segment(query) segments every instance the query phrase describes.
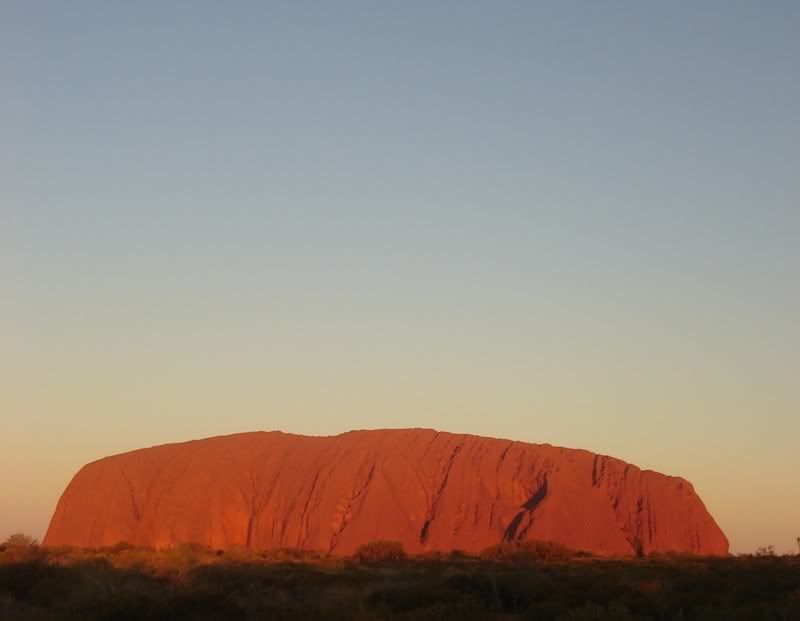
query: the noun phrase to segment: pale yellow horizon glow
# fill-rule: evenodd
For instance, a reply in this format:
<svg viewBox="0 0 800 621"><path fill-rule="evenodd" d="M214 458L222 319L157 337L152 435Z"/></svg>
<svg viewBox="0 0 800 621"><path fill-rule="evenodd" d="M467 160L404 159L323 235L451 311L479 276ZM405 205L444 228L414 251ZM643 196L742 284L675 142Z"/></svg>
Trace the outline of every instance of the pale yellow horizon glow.
<svg viewBox="0 0 800 621"><path fill-rule="evenodd" d="M220 316L210 307L208 318L152 322L132 308L128 317L106 324L101 316L41 322L35 347L24 333L7 341L16 355L2 364L1 411L12 414L4 421L6 444L0 456L0 496L14 500L0 513L0 537L18 530L41 537L61 491L81 465L104 456L151 445L252 430L275 430L324 436L359 428L424 427L585 449L618 457L636 465L689 479L731 541L731 552L748 552L770 543L782 552L792 552L800 515L800 501L791 491L796 470L793 379L778 364L746 382L735 379L755 360L767 360L757 338L738 333L735 347L750 349L746 364L729 358L716 342L721 361L691 355L728 335L720 334L689 344L638 332L633 322L590 337L576 332L573 342L548 335L554 325L575 319L540 309L536 320L549 329L538 331L506 308L506 321L487 326L481 311L466 312L437 333L440 320L426 316L407 316L405 322L385 309L382 323L338 314L329 306L328 329L335 326L335 338L299 317L255 318L265 308L249 310L248 321L225 323L225 332L216 332ZM753 413L768 407L774 427L766 429ZM528 324L527 333L508 328ZM46 342L52 350L37 351Z"/></svg>

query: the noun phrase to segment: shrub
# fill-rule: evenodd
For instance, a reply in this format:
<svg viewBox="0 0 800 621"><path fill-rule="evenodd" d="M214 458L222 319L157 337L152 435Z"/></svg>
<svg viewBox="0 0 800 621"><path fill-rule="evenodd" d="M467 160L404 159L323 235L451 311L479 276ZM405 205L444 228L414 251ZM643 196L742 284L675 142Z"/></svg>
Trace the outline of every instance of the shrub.
<svg viewBox="0 0 800 621"><path fill-rule="evenodd" d="M166 555L169 560L179 568L184 569L192 567L200 563L207 554L209 554L209 550L200 544L189 542L180 542L167 550Z"/></svg>
<svg viewBox="0 0 800 621"><path fill-rule="evenodd" d="M639 617L635 617L625 605L613 605L606 608L589 602L579 607L572 609L567 616L560 618L566 621L593 621L597 620L614 621L634 621Z"/></svg>
<svg viewBox="0 0 800 621"><path fill-rule="evenodd" d="M286 563L300 563L304 562L308 563L318 561L323 558L322 554L318 551L314 550L306 550L295 548L273 548L267 549L260 552L253 552L250 558L253 560L260 558L269 562Z"/></svg>
<svg viewBox="0 0 800 621"><path fill-rule="evenodd" d="M481 552L481 558L488 560L494 560L512 562L528 562L537 560L548 561L560 561L569 560L577 555L574 551L559 543L553 541L535 540L525 540L523 541L511 541L503 542L487 548Z"/></svg>
<svg viewBox="0 0 800 621"><path fill-rule="evenodd" d="M464 561L470 559L470 555L462 550L455 549L450 552L448 556L450 561Z"/></svg>
<svg viewBox="0 0 800 621"><path fill-rule="evenodd" d="M397 561L405 559L406 555L402 543L395 541L387 541L379 540L363 544L358 547L353 557L360 562L370 562Z"/></svg>
<svg viewBox="0 0 800 621"><path fill-rule="evenodd" d="M16 546L8 546L0 552L0 564L5 563L27 563L38 562L44 560L46 556L43 550L37 546L14 545Z"/></svg>
<svg viewBox="0 0 800 621"><path fill-rule="evenodd" d="M654 561L677 562L688 562L698 560L698 555L691 551L685 550L666 550L664 551L652 551L647 554L646 558Z"/></svg>
<svg viewBox="0 0 800 621"><path fill-rule="evenodd" d="M5 562L16 563L38 561L43 558L43 551L39 546L38 540L22 533L15 533L10 536L0 546L0 559Z"/></svg>
<svg viewBox="0 0 800 621"><path fill-rule="evenodd" d="M130 550L135 548L135 546L126 541L121 541L108 548L108 551L113 554L118 554L122 552Z"/></svg>
<svg viewBox="0 0 800 621"><path fill-rule="evenodd" d="M762 546L757 549L755 555L757 557L775 557L776 555L775 549L774 545L768 545L766 546Z"/></svg>
<svg viewBox="0 0 800 621"><path fill-rule="evenodd" d="M17 546L38 546L39 544L38 540L23 533L15 533L8 537L2 545L6 548Z"/></svg>
<svg viewBox="0 0 800 621"><path fill-rule="evenodd" d="M213 552L217 558L225 557L225 561L238 562L243 562L251 556L250 552L246 547L239 545L233 545L226 548L216 548Z"/></svg>

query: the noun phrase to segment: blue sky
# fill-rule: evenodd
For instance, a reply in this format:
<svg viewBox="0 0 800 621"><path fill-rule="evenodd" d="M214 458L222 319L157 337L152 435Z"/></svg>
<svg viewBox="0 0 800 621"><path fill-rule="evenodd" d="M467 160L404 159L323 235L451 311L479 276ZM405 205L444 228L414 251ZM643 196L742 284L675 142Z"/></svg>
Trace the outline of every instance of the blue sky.
<svg viewBox="0 0 800 621"><path fill-rule="evenodd" d="M800 511L793 478L800 413L800 296L796 279L800 266L800 5L794 2L538 3L4 2L0 8L0 266L0 415L14 445L0 457L0 490L19 500L11 513L0 517L0 531L43 531L61 488L82 462L139 446L254 428L325 434L361 427L422 426L588 448L692 480L738 551L769 543L788 550L794 543ZM25 477L20 463L38 463Z"/></svg>

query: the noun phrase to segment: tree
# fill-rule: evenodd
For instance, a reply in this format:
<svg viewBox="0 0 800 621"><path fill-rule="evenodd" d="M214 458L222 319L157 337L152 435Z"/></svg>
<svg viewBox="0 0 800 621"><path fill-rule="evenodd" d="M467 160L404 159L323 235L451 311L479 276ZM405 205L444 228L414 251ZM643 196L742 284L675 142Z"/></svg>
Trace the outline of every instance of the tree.
<svg viewBox="0 0 800 621"><path fill-rule="evenodd" d="M23 533L15 533L10 535L2 545L6 547L31 546L38 546L39 544L38 540L30 536Z"/></svg>

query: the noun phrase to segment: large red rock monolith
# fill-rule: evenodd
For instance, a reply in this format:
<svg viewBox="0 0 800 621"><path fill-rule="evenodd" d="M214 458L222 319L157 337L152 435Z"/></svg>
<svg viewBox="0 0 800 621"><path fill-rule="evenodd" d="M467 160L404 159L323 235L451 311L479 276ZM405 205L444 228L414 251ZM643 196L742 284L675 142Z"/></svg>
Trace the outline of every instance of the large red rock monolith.
<svg viewBox="0 0 800 621"><path fill-rule="evenodd" d="M728 541L688 481L641 469L613 458L584 451L423 429L358 431L330 437L312 437L273 432L255 432L153 447L101 459L82 468L69 484L58 503L43 544L105 547L122 541L145 546L166 547L178 542L195 542L217 548L242 546L259 549L289 547L347 554L364 542L380 539L401 541L410 554L430 550L476 551L505 540L539 539L556 541L575 549L610 555L674 551L716 555L728 554Z"/></svg>

